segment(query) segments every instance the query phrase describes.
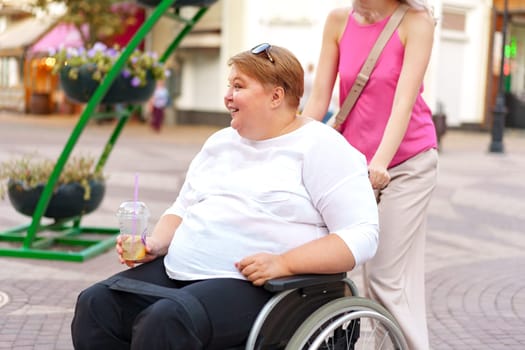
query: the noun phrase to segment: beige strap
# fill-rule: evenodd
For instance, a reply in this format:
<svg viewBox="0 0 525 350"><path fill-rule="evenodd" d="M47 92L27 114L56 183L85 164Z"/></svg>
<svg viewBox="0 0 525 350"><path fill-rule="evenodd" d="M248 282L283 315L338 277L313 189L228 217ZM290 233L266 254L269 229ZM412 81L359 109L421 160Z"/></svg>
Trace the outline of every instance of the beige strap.
<svg viewBox="0 0 525 350"><path fill-rule="evenodd" d="M345 120L367 82L376 62L384 47L401 21L405 14L409 8L409 6L405 4L400 4L389 20L387 24L379 36L360 71L350 91L335 118L334 128L339 129Z"/></svg>

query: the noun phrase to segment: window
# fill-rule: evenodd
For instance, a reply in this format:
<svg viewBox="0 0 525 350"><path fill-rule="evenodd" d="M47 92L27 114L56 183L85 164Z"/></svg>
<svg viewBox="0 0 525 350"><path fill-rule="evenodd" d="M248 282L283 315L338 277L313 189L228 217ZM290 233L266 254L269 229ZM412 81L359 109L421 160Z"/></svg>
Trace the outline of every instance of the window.
<svg viewBox="0 0 525 350"><path fill-rule="evenodd" d="M442 29L454 31L465 32L466 26L466 14L462 13L455 12L448 9L444 9L443 12L442 25Z"/></svg>

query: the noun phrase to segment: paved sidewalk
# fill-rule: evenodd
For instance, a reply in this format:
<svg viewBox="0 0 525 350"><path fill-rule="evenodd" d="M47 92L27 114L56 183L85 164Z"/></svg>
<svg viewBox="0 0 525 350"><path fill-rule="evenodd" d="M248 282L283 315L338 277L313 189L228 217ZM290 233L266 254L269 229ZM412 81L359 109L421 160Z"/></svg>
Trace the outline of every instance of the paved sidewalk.
<svg viewBox="0 0 525 350"><path fill-rule="evenodd" d="M525 171L525 131L510 131L505 134L506 154L487 154L490 138L489 133L450 131L444 136L440 160L439 182L430 209L426 267L428 317L432 349L525 349L525 280L522 272L525 268L525 187L523 183ZM94 282L122 269L113 250L82 263L9 258L0 258L0 349L55 349L72 350L69 327L76 297L80 290ZM182 182L188 164L203 142L217 128L209 127L166 127L157 135L146 125L134 122L126 126L105 168L109 176L106 196L100 208L83 219L85 225L116 225L115 211L121 201L133 196L134 173L140 173L140 198L148 204L152 213L151 225L173 200ZM0 161L7 159L12 155L37 150L41 153L57 158L77 119L71 117L15 116L0 112ZM75 149L86 153L99 154L112 129L110 125L89 123ZM16 213L6 201L0 201L0 230L29 222L29 218Z"/></svg>

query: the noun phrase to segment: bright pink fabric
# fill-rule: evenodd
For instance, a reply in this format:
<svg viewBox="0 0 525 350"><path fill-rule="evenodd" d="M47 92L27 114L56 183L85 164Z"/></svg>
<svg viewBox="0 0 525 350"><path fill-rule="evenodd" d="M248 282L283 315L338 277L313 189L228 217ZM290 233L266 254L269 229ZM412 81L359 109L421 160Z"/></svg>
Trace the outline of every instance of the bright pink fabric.
<svg viewBox="0 0 525 350"><path fill-rule="evenodd" d="M367 84L342 127L342 134L352 145L365 154L369 163L380 143L385 127L390 115L395 91L403 62L404 48L396 30L388 42L379 58ZM350 90L356 77L378 36L385 26L389 18L370 25L362 25L356 22L352 13L340 42L339 72L340 76L340 103L342 103ZM437 142L435 130L432 120L432 113L422 97L423 85L414 106L407 131L398 150L388 167L392 167L426 150L437 147Z"/></svg>
<svg viewBox="0 0 525 350"><path fill-rule="evenodd" d="M46 53L50 52L50 50L57 50L63 47L66 48L72 47L77 48L83 46L82 38L75 26L71 24L61 23L57 25L30 48L30 52L35 53L39 52ZM88 29L87 25L82 29L87 35Z"/></svg>

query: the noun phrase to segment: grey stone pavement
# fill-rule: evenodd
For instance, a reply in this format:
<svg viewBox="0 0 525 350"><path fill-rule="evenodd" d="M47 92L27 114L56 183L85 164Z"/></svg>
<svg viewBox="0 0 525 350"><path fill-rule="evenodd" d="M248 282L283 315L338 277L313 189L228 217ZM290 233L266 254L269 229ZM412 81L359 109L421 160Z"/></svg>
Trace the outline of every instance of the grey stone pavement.
<svg viewBox="0 0 525 350"><path fill-rule="evenodd" d="M504 138L505 154L491 154L487 152L491 134L484 132L449 130L442 140L438 186L431 202L426 257L427 307L432 349L525 349L525 130L507 130ZM70 326L76 296L84 287L125 268L117 262L115 252L111 250L83 263L0 257L0 349L71 349ZM120 202L133 196L134 173L139 173L139 198L147 203L152 213L151 225L174 199L184 177L187 165L207 137L218 128L189 126L167 126L158 135L145 124L131 122L125 128L104 169L109 176L106 196L99 209L84 218L83 225L116 226L115 212ZM76 118L67 116L37 116L15 115L0 111L0 161L8 159L13 155L36 151L57 159L76 122ZM112 129L110 124L99 125L90 121L74 151L99 155ZM0 202L0 231L30 222L29 218L17 213L6 200ZM356 270L351 276L360 284L360 271Z"/></svg>

